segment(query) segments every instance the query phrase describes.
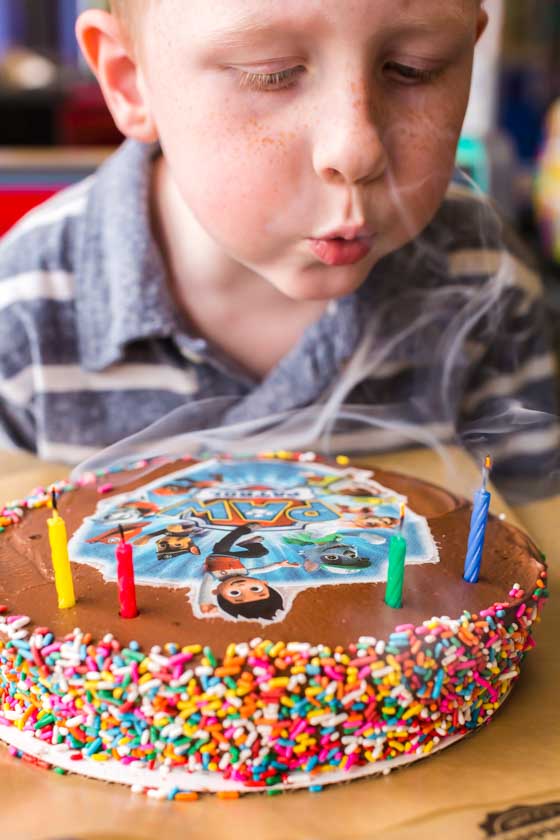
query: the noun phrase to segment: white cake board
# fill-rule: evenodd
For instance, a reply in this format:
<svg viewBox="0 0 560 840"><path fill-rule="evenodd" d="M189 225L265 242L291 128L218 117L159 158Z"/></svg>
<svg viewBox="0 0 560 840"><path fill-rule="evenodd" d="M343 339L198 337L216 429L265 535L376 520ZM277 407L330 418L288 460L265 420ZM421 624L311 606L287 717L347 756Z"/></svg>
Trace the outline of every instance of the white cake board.
<svg viewBox="0 0 560 840"><path fill-rule="evenodd" d="M433 748L430 753L402 756L352 768L348 771L342 770L318 773L313 775L303 772L296 772L282 783L261 788L246 787L240 782L225 779L218 773L190 772L180 767L151 770L137 762L126 766L113 759L101 762L88 758L77 761L71 760L71 755L76 753L65 745L54 746L39 739L29 732L23 732L15 727L0 725L0 740L26 754L72 773L103 781L156 790L165 799L172 790L178 788L183 791L204 792L235 791L245 793L255 793L277 790L287 791L350 781L372 775L386 774L392 770L425 758L463 738L465 734L449 736Z"/></svg>

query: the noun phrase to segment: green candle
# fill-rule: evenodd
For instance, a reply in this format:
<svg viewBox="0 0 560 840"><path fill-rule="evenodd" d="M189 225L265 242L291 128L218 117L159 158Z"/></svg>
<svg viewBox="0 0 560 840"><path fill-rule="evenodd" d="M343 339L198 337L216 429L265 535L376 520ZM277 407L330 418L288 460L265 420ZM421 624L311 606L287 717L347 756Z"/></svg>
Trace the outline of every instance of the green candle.
<svg viewBox="0 0 560 840"><path fill-rule="evenodd" d="M389 558L388 575L385 598L385 603L389 606L396 609L401 608L402 604L402 598L406 551L406 541L400 534L396 534L391 537L389 548Z"/></svg>

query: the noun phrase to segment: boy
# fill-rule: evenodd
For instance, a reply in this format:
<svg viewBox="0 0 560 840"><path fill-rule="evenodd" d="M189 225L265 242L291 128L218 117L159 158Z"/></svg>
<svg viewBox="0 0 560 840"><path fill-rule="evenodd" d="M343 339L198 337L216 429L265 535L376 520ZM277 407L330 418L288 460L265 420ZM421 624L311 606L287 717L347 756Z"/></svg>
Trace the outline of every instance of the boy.
<svg viewBox="0 0 560 840"><path fill-rule="evenodd" d="M384 423L405 422L427 440L446 440L459 433L466 443L492 449L496 462L495 478L546 475L558 442L553 416L553 365L542 333L539 282L503 244L503 232L490 209L462 188L447 191L468 96L474 46L485 27L486 14L478 0L307 0L188 0L118 0L111 14L94 9L81 15L77 30L82 50L97 77L118 127L130 139L96 176L32 214L9 235L0 249L1 335L0 407L4 443L30 449L45 457L75 460L134 432L181 405L185 431L242 421L325 402L332 414L341 401L369 406ZM364 448L375 448L373 432Z"/></svg>

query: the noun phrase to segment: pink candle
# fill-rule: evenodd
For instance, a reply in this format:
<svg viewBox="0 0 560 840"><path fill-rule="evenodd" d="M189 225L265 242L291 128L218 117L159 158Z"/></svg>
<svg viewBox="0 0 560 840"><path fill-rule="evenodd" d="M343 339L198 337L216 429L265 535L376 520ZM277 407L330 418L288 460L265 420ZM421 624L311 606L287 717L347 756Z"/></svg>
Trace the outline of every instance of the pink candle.
<svg viewBox="0 0 560 840"><path fill-rule="evenodd" d="M118 584L120 608L120 615L122 618L129 619L135 618L138 614L136 598L134 574L133 551L132 546L128 544L125 540L123 529L120 525L121 541L117 546L116 552Z"/></svg>

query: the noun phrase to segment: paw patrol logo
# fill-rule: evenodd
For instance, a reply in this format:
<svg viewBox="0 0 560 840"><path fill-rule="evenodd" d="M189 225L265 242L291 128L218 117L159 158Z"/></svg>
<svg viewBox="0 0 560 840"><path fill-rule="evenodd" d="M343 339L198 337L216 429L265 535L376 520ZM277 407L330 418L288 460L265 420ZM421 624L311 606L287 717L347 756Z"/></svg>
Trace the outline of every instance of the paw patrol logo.
<svg viewBox="0 0 560 840"><path fill-rule="evenodd" d="M205 502L228 499L256 499L262 502L267 499L276 500L309 500L313 499L313 494L311 490L305 487L297 487L290 490L263 486L237 487L229 487L210 488L203 488L197 494L198 499Z"/></svg>
<svg viewBox="0 0 560 840"><path fill-rule="evenodd" d="M202 518L209 524L219 527L235 527L247 524L257 524L263 528L286 528L301 527L302 524L325 522L338 519L338 514L325 503L313 498L312 492L307 487L299 487L288 491L284 491L271 487L243 487L239 488L218 487L201 489L184 507L184 514Z"/></svg>

